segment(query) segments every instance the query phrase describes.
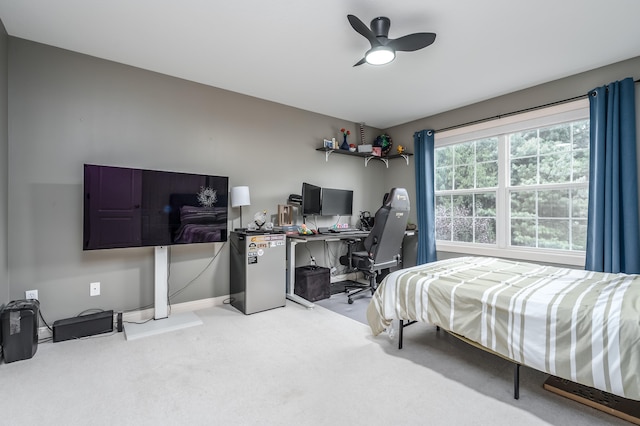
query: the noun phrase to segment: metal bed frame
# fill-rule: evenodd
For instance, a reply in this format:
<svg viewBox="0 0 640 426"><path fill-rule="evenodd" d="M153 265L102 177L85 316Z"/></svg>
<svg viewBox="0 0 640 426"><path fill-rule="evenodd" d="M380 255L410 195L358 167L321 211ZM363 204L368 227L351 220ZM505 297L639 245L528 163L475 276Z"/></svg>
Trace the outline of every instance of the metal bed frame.
<svg viewBox="0 0 640 426"><path fill-rule="evenodd" d="M448 332L448 333L469 344L475 347L477 347L488 352L492 354L500 357L514 364L513 382L514 384L514 399L519 400L519 392L520 364L513 361L507 358L500 354L494 352L462 336L452 332ZM410 321L405 324L405 320L399 320L399 336L398 349L401 350L403 346L403 332L404 328L409 326L418 322L419 321ZM440 327L436 325L436 329L439 333Z"/></svg>

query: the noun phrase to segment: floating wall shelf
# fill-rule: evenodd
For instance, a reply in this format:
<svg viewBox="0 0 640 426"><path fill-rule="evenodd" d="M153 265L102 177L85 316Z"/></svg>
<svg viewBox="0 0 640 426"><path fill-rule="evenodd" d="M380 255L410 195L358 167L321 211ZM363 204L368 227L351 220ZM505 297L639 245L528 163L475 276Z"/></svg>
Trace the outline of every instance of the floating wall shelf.
<svg viewBox="0 0 640 426"><path fill-rule="evenodd" d="M407 165L409 165L409 157L413 155L412 153L407 153L387 155L383 157L372 155L371 153L357 152L352 152L347 150L326 148L318 148L315 150L325 153L325 161L328 162L329 156L333 153L355 157L364 158L365 166L366 167L371 159L376 159L384 162L387 168L389 167L388 161L391 159L404 158Z"/></svg>

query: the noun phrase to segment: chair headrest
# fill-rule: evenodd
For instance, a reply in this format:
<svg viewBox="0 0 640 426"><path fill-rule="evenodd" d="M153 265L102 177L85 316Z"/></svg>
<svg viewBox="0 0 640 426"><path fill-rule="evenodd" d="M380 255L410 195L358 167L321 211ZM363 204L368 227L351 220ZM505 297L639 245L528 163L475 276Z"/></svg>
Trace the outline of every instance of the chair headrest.
<svg viewBox="0 0 640 426"><path fill-rule="evenodd" d="M385 201L385 205L387 205L394 209L409 210L410 204L408 194L406 188L392 188L389 193L389 195Z"/></svg>

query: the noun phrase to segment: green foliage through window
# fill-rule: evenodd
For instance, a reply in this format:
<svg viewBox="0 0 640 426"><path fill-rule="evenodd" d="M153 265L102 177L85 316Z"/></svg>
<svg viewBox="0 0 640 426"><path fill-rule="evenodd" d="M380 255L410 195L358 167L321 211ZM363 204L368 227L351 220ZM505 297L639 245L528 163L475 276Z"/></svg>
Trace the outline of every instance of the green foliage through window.
<svg viewBox="0 0 640 426"><path fill-rule="evenodd" d="M487 188L496 187L498 183L498 137L467 142L436 149L436 190Z"/></svg>
<svg viewBox="0 0 640 426"><path fill-rule="evenodd" d="M585 251L588 196L589 162L589 119L558 124L439 147L435 149L436 240L469 243L496 244L499 225L510 246L577 251ZM505 199L506 212L500 213L499 198ZM506 168L502 184L499 177L502 167ZM499 223L501 217L507 218Z"/></svg>

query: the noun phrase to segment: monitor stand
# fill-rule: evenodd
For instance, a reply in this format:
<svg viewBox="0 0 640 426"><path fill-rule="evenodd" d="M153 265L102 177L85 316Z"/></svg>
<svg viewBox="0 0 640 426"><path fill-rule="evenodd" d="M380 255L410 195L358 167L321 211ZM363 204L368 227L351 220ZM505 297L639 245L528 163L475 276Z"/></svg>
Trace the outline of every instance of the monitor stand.
<svg viewBox="0 0 640 426"><path fill-rule="evenodd" d="M201 320L194 312L186 312L178 314L168 314L168 260L169 250L167 246L155 246L154 300L154 318L145 322L139 324L133 323L126 323L124 326L125 336L127 340L133 340L202 324Z"/></svg>

